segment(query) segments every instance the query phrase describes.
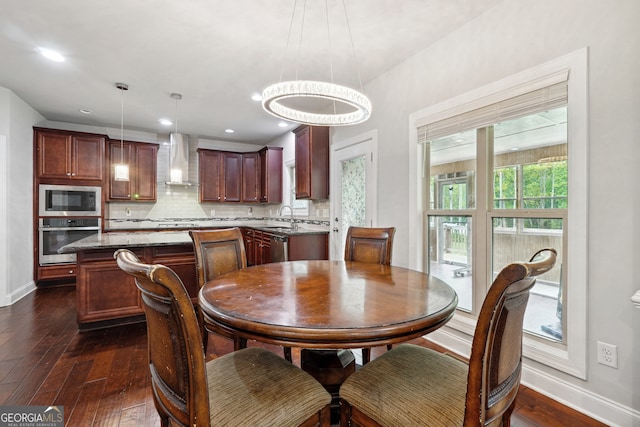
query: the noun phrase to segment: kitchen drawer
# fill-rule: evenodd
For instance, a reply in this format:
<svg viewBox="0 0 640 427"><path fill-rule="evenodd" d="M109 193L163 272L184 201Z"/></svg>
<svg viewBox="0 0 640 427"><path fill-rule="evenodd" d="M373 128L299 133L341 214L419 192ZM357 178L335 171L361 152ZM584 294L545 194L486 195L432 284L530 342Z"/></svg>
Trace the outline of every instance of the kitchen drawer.
<svg viewBox="0 0 640 427"><path fill-rule="evenodd" d="M64 264L47 266L38 268L38 279L41 280L56 279L75 278L76 274L76 263L72 264Z"/></svg>

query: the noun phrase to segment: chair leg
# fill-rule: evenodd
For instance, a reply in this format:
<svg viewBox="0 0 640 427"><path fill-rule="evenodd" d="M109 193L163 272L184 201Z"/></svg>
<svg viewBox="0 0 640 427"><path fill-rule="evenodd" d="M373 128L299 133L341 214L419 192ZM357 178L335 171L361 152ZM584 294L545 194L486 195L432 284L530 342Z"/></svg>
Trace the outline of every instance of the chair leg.
<svg viewBox="0 0 640 427"><path fill-rule="evenodd" d="M234 351L240 350L246 348L247 346L247 341L245 338L237 337L239 336L234 336Z"/></svg>
<svg viewBox="0 0 640 427"><path fill-rule="evenodd" d="M340 427L349 427L351 423L351 408L350 404L346 401L342 399L339 400L340 410L340 424L339 422Z"/></svg>
<svg viewBox="0 0 640 427"><path fill-rule="evenodd" d="M370 361L371 349L369 348L364 348L363 347L362 352L363 365L366 364Z"/></svg>
<svg viewBox="0 0 640 427"><path fill-rule="evenodd" d="M285 360L292 362L292 354L291 347L283 347L284 355Z"/></svg>
<svg viewBox="0 0 640 427"><path fill-rule="evenodd" d="M391 350L393 348L392 345L393 344L388 344L387 347L387 351Z"/></svg>
<svg viewBox="0 0 640 427"><path fill-rule="evenodd" d="M515 399L503 414L502 417L502 427L510 427L510 423L512 412L514 411L515 405Z"/></svg>

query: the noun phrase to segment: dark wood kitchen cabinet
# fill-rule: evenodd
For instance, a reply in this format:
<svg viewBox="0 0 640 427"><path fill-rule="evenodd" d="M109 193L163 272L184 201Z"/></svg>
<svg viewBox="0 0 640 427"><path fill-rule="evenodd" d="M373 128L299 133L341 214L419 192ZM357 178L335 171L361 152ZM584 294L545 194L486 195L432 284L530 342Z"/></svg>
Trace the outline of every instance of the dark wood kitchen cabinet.
<svg viewBox="0 0 640 427"><path fill-rule="evenodd" d="M224 202L240 202L242 198L242 153L223 152L223 193L222 197Z"/></svg>
<svg viewBox="0 0 640 427"><path fill-rule="evenodd" d="M199 163L199 202L203 202L282 203L282 147L267 147L257 152L238 153L206 149L198 149Z"/></svg>
<svg viewBox="0 0 640 427"><path fill-rule="evenodd" d="M105 137L101 135L88 134L57 130L34 128L36 141L37 171L37 176L40 181L54 183L69 180L75 181L82 180L94 181L103 179L104 169Z"/></svg>
<svg viewBox="0 0 640 427"><path fill-rule="evenodd" d="M294 130L295 138L295 181L296 199L329 199L329 128L303 125Z"/></svg>
<svg viewBox="0 0 640 427"><path fill-rule="evenodd" d="M198 149L199 161L199 166L200 202L238 202L242 201L243 189L242 181L243 161L243 157L241 153L202 149Z"/></svg>
<svg viewBox="0 0 640 427"><path fill-rule="evenodd" d="M260 202L267 203L282 203L283 174L283 151L282 147L266 147L258 152L260 160Z"/></svg>
<svg viewBox="0 0 640 427"><path fill-rule="evenodd" d="M114 249L98 249L78 252L76 288L77 308L77 320L81 329L92 329L119 323L144 320L144 313L140 293L135 284L133 277L121 270L113 257ZM173 269L181 279L192 300L196 303L198 289L193 248L192 244L182 245L154 246L142 248L130 248L143 262L151 264L163 264Z"/></svg>
<svg viewBox="0 0 640 427"><path fill-rule="evenodd" d="M251 228L243 228L243 237L248 266L265 264L271 262L271 235L272 234Z"/></svg>
<svg viewBox="0 0 640 427"><path fill-rule="evenodd" d="M255 265L255 232L257 231L251 228L243 227L242 226L241 230L243 238L243 242L245 247L245 252L248 266Z"/></svg>
<svg viewBox="0 0 640 427"><path fill-rule="evenodd" d="M222 194L223 187L222 183L224 179L222 172L222 166L223 152L219 151L203 149L198 149L199 167L199 202L222 202Z"/></svg>
<svg viewBox="0 0 640 427"><path fill-rule="evenodd" d="M108 145L109 183L107 201L139 201L144 202L155 201L157 197L157 162L158 144L124 141L109 140ZM114 176L114 167L116 163L120 163L121 160L129 165L129 181L115 181Z"/></svg>
<svg viewBox="0 0 640 427"><path fill-rule="evenodd" d="M256 203L260 201L260 161L258 153L242 153L242 202L254 202Z"/></svg>
<svg viewBox="0 0 640 427"><path fill-rule="evenodd" d="M328 232L320 232L316 233L312 233L290 234L286 236L287 242L287 258L289 261L302 260L324 260L329 259L329 251ZM252 228L253 227L241 227L243 237L248 266L264 264L273 262L271 255L272 236L276 235L283 237L282 235Z"/></svg>

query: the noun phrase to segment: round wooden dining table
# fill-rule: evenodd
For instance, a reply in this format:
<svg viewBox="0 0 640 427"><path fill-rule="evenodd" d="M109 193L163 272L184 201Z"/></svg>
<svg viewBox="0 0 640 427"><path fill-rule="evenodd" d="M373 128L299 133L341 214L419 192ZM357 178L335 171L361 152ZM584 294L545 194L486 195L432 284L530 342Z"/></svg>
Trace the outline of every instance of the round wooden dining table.
<svg viewBox="0 0 640 427"><path fill-rule="evenodd" d="M458 299L454 290L441 280L422 272L395 266L328 260L314 260L262 264L222 275L204 285L199 294L199 304L208 327L214 330L218 329L244 339L253 339L267 343L314 349L359 348L398 343L424 335L442 326L453 316Z"/></svg>

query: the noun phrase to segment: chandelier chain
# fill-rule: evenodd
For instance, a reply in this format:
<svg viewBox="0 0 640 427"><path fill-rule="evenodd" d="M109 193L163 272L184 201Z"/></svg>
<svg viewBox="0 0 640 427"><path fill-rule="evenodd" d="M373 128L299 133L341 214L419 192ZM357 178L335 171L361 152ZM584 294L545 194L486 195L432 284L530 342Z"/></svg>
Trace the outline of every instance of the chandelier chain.
<svg viewBox="0 0 640 427"><path fill-rule="evenodd" d="M352 52L354 57L354 61L356 72L358 79L360 87L360 91L364 92L361 76L358 65L358 59L353 39L350 23L346 6L345 0L342 0L342 3L346 21L346 23L349 35L350 43L352 48Z"/></svg>
<svg viewBox="0 0 640 427"><path fill-rule="evenodd" d="M304 124L323 126L338 126L351 125L364 122L369 118L372 109L370 100L362 91L362 80L356 63L356 70L361 92L335 83L333 50L330 23L334 21L330 18L328 0L325 0L325 11L329 60L330 82L326 82L311 80L298 80L306 15L307 0L302 0L302 11L298 12L298 0L295 0L293 8L281 70L279 83L273 84L264 89L262 95L262 106L269 113L282 119ZM294 32L294 22L297 13L301 16L301 25L297 53L295 60L295 80L284 81L285 68L291 42ZM334 109L331 114L313 112L309 110L294 108L286 105L286 101L296 99L313 99L326 99ZM343 5L351 47L354 58L357 62L351 28L344 0ZM338 103L352 110L338 113Z"/></svg>

